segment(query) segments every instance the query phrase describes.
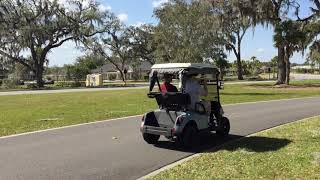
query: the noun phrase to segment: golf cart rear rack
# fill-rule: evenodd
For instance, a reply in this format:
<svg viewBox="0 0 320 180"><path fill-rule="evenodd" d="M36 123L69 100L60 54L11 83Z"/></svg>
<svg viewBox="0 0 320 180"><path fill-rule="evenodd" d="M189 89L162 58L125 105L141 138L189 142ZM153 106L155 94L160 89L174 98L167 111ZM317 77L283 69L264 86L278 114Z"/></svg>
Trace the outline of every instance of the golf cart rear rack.
<svg viewBox="0 0 320 180"><path fill-rule="evenodd" d="M142 132L151 134L160 135L168 136L172 136L172 129L170 128L158 127L152 126L148 126L146 125L142 127L141 130Z"/></svg>

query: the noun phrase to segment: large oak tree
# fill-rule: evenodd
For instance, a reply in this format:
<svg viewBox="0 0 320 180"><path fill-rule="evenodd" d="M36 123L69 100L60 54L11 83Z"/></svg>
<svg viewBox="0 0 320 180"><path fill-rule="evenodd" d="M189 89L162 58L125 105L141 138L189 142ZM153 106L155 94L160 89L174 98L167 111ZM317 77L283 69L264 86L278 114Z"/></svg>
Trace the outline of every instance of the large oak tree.
<svg viewBox="0 0 320 180"><path fill-rule="evenodd" d="M157 62L203 62L209 59L214 59L218 56L220 56L223 45L222 32L220 31L218 22L214 20L211 10L212 9L210 4L200 1L192 1L191 3L185 0L171 0L170 2L155 10L154 14L159 19L159 23L155 30L155 40L157 44L157 48L155 52Z"/></svg>
<svg viewBox="0 0 320 180"><path fill-rule="evenodd" d="M0 0L0 55L7 57L16 63L19 63L29 68L35 75L38 87L42 87L43 83L42 78L44 70L44 65L48 60L46 57L51 50L60 46L67 41L74 41L79 42L89 37L105 31L105 29L109 27L99 26L104 21L108 21L108 12L101 12L99 9L99 4L93 1L86 1L86 4L82 0L66 1L66 5L56 0Z"/></svg>

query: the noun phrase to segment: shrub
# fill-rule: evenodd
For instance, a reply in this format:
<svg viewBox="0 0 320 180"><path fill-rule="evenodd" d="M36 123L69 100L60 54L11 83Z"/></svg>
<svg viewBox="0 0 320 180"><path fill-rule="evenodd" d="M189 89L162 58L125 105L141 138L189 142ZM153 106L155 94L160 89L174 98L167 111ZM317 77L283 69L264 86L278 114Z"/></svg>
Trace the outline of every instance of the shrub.
<svg viewBox="0 0 320 180"><path fill-rule="evenodd" d="M109 74L108 76L108 80L115 80L117 76L116 74Z"/></svg>
<svg viewBox="0 0 320 180"><path fill-rule="evenodd" d="M57 82L53 85L56 87L84 87L85 85L85 83L84 82L74 81L59 81L61 82Z"/></svg>
<svg viewBox="0 0 320 180"><path fill-rule="evenodd" d="M13 89L17 88L19 85L19 80L15 79L3 79L2 82L1 86L2 88Z"/></svg>
<svg viewBox="0 0 320 180"><path fill-rule="evenodd" d="M36 89L37 87L37 85L33 83L29 84L26 85L27 89Z"/></svg>

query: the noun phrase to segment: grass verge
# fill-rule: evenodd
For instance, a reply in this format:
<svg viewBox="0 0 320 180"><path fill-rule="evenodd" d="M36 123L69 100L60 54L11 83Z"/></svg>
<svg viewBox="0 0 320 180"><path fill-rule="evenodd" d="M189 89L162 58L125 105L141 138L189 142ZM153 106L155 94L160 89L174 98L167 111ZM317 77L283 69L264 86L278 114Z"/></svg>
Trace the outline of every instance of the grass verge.
<svg viewBox="0 0 320 180"><path fill-rule="evenodd" d="M154 99L147 99L147 89L133 89L131 90L119 90L109 91L87 92L48 94L18 95L10 96L0 96L0 136L8 135L44 129L102 120L133 115L142 114L157 107ZM221 92L221 99L223 104L249 102L270 100L302 97L315 96L320 96L320 88L305 88L301 89L287 88L289 89L281 88L277 89L273 88L254 87L250 85L244 85L225 85L225 89Z"/></svg>
<svg viewBox="0 0 320 180"><path fill-rule="evenodd" d="M219 149L214 152L205 153L173 168L162 172L156 176L149 178L154 180L159 179L319 179L320 175L320 124L320 117L313 118L285 125L258 133L241 139L237 141L223 145Z"/></svg>

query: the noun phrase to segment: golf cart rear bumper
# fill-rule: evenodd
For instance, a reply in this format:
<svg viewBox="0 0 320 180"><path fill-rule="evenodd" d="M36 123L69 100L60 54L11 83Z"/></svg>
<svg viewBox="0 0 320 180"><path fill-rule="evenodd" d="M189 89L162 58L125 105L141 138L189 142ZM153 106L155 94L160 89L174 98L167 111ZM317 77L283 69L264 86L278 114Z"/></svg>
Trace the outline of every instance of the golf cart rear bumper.
<svg viewBox="0 0 320 180"><path fill-rule="evenodd" d="M141 131L142 133L153 134L157 135L172 136L173 130L174 129L168 128L159 127L149 126L143 126L142 128L141 126Z"/></svg>

